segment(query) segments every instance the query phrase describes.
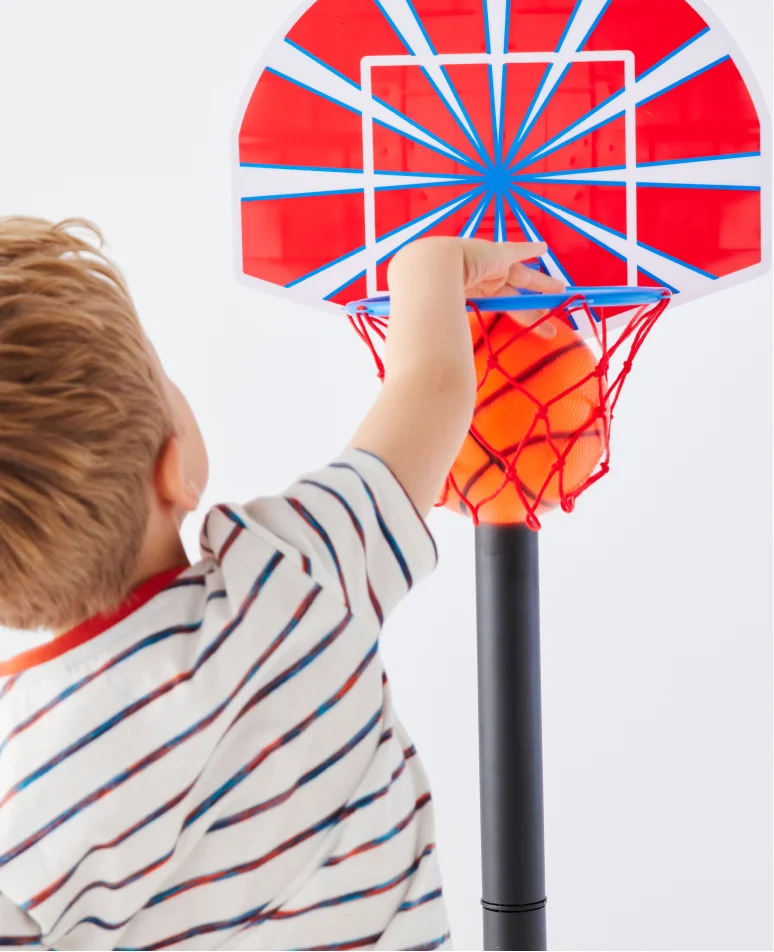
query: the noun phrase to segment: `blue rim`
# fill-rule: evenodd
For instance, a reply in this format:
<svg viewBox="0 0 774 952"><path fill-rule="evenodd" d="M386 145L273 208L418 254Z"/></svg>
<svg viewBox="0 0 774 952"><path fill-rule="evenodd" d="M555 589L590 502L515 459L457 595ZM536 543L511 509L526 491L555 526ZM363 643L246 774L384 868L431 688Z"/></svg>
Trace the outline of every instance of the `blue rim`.
<svg viewBox="0 0 774 952"><path fill-rule="evenodd" d="M475 298L470 300L481 312L535 310L553 310L578 297L591 307L633 307L648 304L656 304L671 297L671 292L666 287L572 287L559 294L540 294L526 291L517 296L506 297ZM348 316L355 316L358 311L373 317L387 317L390 311L390 295L382 295L348 303L345 309Z"/></svg>

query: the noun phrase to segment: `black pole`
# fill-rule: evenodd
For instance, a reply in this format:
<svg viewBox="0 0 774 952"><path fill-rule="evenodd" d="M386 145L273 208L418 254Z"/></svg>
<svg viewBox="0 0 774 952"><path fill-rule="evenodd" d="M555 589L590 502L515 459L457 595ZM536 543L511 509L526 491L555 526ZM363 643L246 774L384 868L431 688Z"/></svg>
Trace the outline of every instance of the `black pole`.
<svg viewBox="0 0 774 952"><path fill-rule="evenodd" d="M484 940L484 950L546 950L546 934L539 609L538 535L524 526L480 526L476 530L479 732Z"/></svg>

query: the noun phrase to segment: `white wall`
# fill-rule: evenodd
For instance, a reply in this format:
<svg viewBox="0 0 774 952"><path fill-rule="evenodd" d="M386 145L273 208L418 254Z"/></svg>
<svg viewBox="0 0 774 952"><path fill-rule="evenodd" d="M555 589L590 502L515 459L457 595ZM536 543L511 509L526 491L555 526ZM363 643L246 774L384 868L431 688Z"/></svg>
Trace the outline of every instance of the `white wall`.
<svg viewBox="0 0 774 952"><path fill-rule="evenodd" d="M579 503L575 515L549 517L541 537L546 801L550 945L557 949L764 949L772 947L771 356L772 285L768 278L671 313L652 336L627 387L615 424L613 473ZM232 273L229 138L237 100L263 47L292 9L294 0L207 2L2 0L0 18L0 212L90 217L102 226L129 278L141 314L168 367L189 395L202 423L214 463L207 503L278 490L298 472L323 463L343 445L377 388L366 352L345 324L240 287ZM443 565L392 620L383 643L399 709L430 769L438 810L440 847L457 949L480 948L476 694L472 528L449 513L432 519ZM729 25L766 91L771 90L771 0L711 0L711 7ZM24 643L9 633L0 636L0 654L10 654Z"/></svg>

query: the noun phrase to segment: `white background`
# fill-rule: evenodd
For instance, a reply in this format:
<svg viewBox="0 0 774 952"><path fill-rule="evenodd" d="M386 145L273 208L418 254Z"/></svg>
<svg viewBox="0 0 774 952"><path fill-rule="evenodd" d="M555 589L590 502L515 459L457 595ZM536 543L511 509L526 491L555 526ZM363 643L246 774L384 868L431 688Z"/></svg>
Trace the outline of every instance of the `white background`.
<svg viewBox="0 0 774 952"><path fill-rule="evenodd" d="M581 500L574 516L551 515L541 536L545 767L549 940L554 949L770 949L772 945L771 356L772 282L765 278L667 314L639 358L617 413L611 474ZM232 271L231 134L237 101L267 42L292 10L295 0L120 2L0 0L0 213L90 217L103 228L132 286L139 311L171 374L189 395L209 443L213 473L206 503L277 491L299 473L328 461L343 446L378 389L369 357L346 324L239 286ZM383 644L399 710L428 766L434 785L445 886L457 949L481 948L479 859L473 538L471 526L449 513L431 517L442 555L440 570L395 614ZM711 0L711 7L734 35L771 101L771 0ZM9 655L31 640L0 633L0 654ZM197 524L185 536L193 552Z"/></svg>

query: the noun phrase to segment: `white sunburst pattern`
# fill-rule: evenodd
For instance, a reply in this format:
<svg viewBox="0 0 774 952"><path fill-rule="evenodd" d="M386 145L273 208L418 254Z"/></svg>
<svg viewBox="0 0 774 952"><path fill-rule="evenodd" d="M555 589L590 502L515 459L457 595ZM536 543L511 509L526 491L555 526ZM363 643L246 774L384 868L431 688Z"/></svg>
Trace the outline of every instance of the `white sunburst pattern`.
<svg viewBox="0 0 774 952"><path fill-rule="evenodd" d="M637 163L637 111L682 88L730 60L734 48L723 30L706 27L638 75L635 53L625 47L609 51L588 49L589 41L614 0L576 0L554 50L510 52L511 10L510 0L480 0L486 35L486 52L438 53L416 0L373 0L374 12L388 24L404 51L387 55L362 51L359 78L348 75L288 36L271 48L263 73L290 84L361 119L363 168L328 167L311 158L308 164L241 163L236 188L241 203L362 194L364 224L345 251L281 284L297 300L323 305L365 277L369 294L379 293L377 268L406 243L455 221L455 233L474 236L487 218L496 240L544 239L541 223L559 223L567 234L624 264L622 283L637 284L640 276L667 286L687 300L714 290L719 278L735 280L734 273L718 274L665 248L644 241L638 230L638 196L644 188L673 189L676 203L685 189L758 194L768 188L769 164L758 150L735 150L726 144L705 154ZM620 86L589 108L578 108L561 129L542 136L542 123L566 88L576 64L612 64L620 71ZM452 120L455 135L444 135L434 123L420 120L410 101L397 105L375 95L373 76L384 69L421 70L439 113ZM565 185L583 191L620 190L626 208L618 228L546 193L548 187ZM614 164L562 167L561 159L572 145L616 124L623 125L623 147ZM373 141L383 130L437 160L438 167L420 172L381 166ZM389 192L423 195L422 211L390 228L379 227L377 206ZM540 70L540 79L515 122L506 81L510 71L528 64ZM488 96L473 110L452 79L467 65L488 71ZM560 244L552 241L541 266L570 283L578 283Z"/></svg>

